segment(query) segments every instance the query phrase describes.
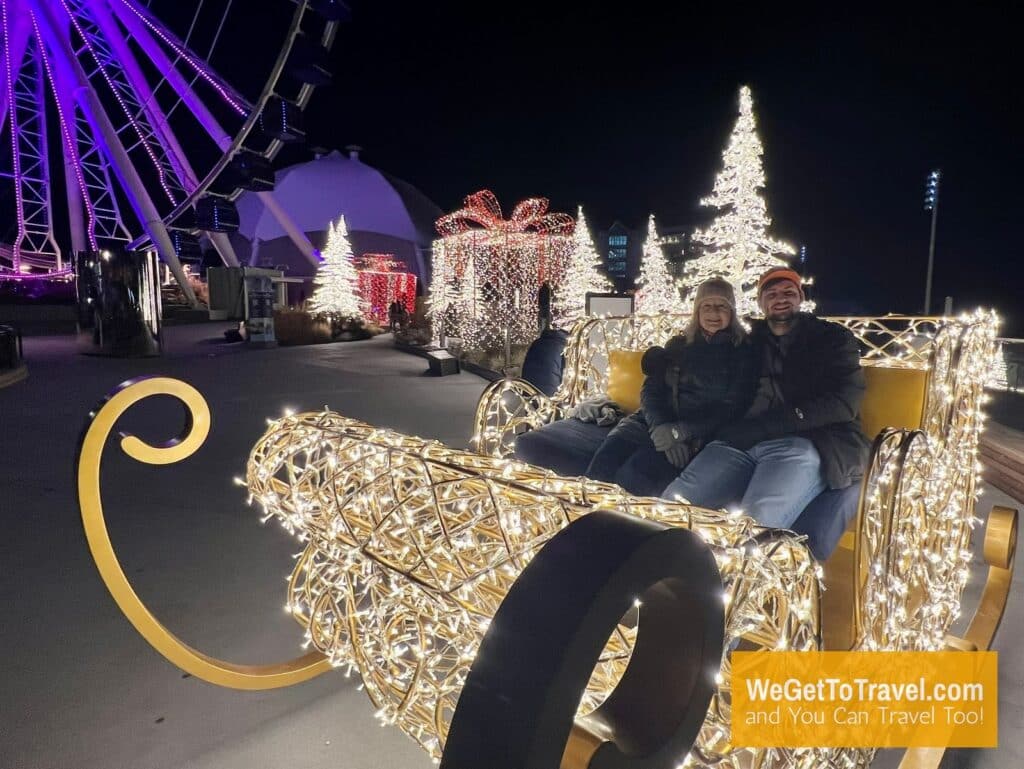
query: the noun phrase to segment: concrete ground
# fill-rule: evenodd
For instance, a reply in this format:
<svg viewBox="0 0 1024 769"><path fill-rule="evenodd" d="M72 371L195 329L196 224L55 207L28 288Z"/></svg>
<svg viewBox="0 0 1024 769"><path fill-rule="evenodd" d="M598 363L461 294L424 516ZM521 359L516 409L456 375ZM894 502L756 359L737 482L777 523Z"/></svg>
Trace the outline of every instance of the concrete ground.
<svg viewBox="0 0 1024 769"><path fill-rule="evenodd" d="M68 337L26 338L29 378L0 391L0 601L4 611L0 647L0 769L257 769L290 766L307 769L428 769L430 759L396 729L377 726L370 703L355 681L334 673L289 689L258 693L223 690L186 676L164 660L129 625L102 585L84 540L72 483L77 440L88 411L116 384L141 374L165 374L189 381L207 397L214 419L207 445L183 463L161 468L135 464L108 443L103 476L105 509L113 543L139 595L169 628L199 649L240 662L264 662L296 655L302 632L282 611L286 577L298 545L273 523L263 527L231 477L243 474L248 451L265 428L264 417L279 415L283 408L318 409L324 405L368 422L464 447L469 436L473 407L486 382L467 374L437 379L422 376L427 362L392 350L389 336L358 343L258 351L216 343L223 326L206 325L169 328L167 354L161 359L123 360L77 356ZM1018 642L1024 628L1021 574L1000 637L1000 749L949 753L944 768L993 769L1024 765L1024 652ZM125 428L150 441L165 440L180 431L180 408L170 403L141 404L123 420ZM986 489L978 511L1005 499ZM876 766L896 766L895 755L881 755Z"/></svg>

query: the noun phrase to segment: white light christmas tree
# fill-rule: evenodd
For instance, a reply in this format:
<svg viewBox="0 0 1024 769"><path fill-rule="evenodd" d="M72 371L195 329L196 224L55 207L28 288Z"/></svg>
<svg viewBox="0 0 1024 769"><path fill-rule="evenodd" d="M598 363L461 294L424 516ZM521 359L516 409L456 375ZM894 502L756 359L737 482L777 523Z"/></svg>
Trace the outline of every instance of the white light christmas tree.
<svg viewBox="0 0 1024 769"><path fill-rule="evenodd" d="M561 284L555 287L551 308L554 327L569 328L580 318L585 315L586 293L591 292L597 293L610 291L611 283L599 270L601 258L594 246L587 222L580 205L574 232L571 255Z"/></svg>
<svg viewBox="0 0 1024 769"><path fill-rule="evenodd" d="M636 314L651 315L682 312L682 305L678 290L669 272L668 262L660 243L655 224L653 213L649 218L647 238L644 243L636 294L635 309Z"/></svg>
<svg viewBox="0 0 1024 769"><path fill-rule="evenodd" d="M723 155L723 167L716 178L712 194L701 200L701 205L715 208L721 211L708 228L695 230L691 241L700 248L701 255L687 263L680 283L687 310L691 308L696 288L709 277L722 276L733 284L740 315L760 314L756 302L756 287L759 276L770 267L788 265L782 257L796 254L793 246L768 235L767 230L771 222L764 197L758 191L766 186L762 158L764 150L757 133L750 88L744 85L739 92L739 116Z"/></svg>
<svg viewBox="0 0 1024 769"><path fill-rule="evenodd" d="M986 387L1005 391L1010 389L1008 381L1008 373L1003 343L997 342L994 353Z"/></svg>
<svg viewBox="0 0 1024 769"><path fill-rule="evenodd" d="M358 275L353 260L354 256L350 245L344 216L340 216L337 225L329 225L327 242L322 252L323 261L320 265L314 281L314 293L310 300L310 305L313 312L353 318L362 317L358 292Z"/></svg>

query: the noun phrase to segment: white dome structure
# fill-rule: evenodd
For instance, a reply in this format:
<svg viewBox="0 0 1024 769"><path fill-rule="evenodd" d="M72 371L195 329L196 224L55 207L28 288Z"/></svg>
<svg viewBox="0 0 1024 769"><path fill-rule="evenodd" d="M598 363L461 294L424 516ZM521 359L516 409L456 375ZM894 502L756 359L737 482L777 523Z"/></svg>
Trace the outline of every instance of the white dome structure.
<svg viewBox="0 0 1024 769"><path fill-rule="evenodd" d="M434 234L434 223L443 213L439 207L411 185L363 163L354 147L348 157L337 151L277 171L273 198L318 249L324 246L328 224L344 213L354 253L391 253L425 284L429 284L429 253ZM313 275L315 269L296 248L275 216L255 193L246 192L236 201L240 222L239 230L231 236L239 258L252 266L285 266L290 275Z"/></svg>

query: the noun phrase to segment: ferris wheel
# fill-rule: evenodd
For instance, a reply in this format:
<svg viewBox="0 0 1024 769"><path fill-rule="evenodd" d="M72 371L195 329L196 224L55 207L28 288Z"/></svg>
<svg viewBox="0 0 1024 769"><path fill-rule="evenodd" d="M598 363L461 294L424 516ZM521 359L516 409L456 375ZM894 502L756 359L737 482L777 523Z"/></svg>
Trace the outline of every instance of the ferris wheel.
<svg viewBox="0 0 1024 769"><path fill-rule="evenodd" d="M23 279L69 274L72 252L115 247L155 247L190 301L196 301L181 264L200 253L198 236L205 235L226 265L239 264L227 234L238 227L233 201L244 189L255 190L298 247L311 261L316 259L312 246L274 199L271 162L284 144L303 140L302 113L315 87L331 80L325 63L339 23L350 14L343 0L267 0L257 3L222 0L152 0L0 0L0 209L11 222L0 234L0 277Z"/></svg>

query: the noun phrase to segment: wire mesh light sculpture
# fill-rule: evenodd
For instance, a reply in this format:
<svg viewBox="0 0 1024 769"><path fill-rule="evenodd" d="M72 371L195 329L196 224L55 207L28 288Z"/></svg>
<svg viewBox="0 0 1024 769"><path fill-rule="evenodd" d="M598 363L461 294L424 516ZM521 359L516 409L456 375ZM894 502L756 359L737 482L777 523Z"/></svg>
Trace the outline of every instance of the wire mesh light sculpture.
<svg viewBox="0 0 1024 769"><path fill-rule="evenodd" d="M993 312L980 310L951 319L896 316L829 319L848 327L860 341L862 366L929 371L921 430L889 430L878 438L864 485L857 539L857 557L864 580L855 586L854 648L923 650L943 648L952 622L958 617L971 558L970 541L978 520L974 515L979 476L978 441L984 422L985 385L988 377L999 320ZM512 455L517 436L562 417L575 402L607 392L608 352L616 349L639 350L664 342L686 325L687 314L583 320L574 329L566 346L563 378L559 390L549 398L521 379L507 379L490 384L478 404L473 445L478 452L497 458ZM842 767L867 766L874 751L837 749L771 757L770 766ZM705 755L705 765L744 766L737 750L725 764L722 756ZM998 525L1008 532L1015 527L994 511ZM1007 533L1002 547L1015 536Z"/></svg>
<svg viewBox="0 0 1024 769"><path fill-rule="evenodd" d="M232 665L197 652L175 638L143 607L113 555L99 500L100 454L119 416L134 403L152 395L171 394L189 409L188 427L178 440L156 447L122 434L122 449L139 461L166 464L188 457L204 441L210 415L197 392L176 380L148 379L123 385L94 415L83 441L79 471L79 496L87 534L102 575L116 600L141 633L172 662L208 681L241 689L298 683L334 665L359 674L381 720L398 726L438 759L468 672L495 611L532 558L561 529L597 510L610 510L694 530L712 550L722 580L725 634L716 691L693 749L679 760L679 766L859 769L870 765L874 752L866 748L758 749L737 747L731 740L730 650L739 644L770 649L821 649L821 568L795 534L762 528L744 515L628 495L613 485L563 477L510 459L449 449L442 444L372 427L329 411L292 415L273 421L250 455L245 483L266 519L275 518L305 545L289 580L287 606L315 650L291 662L259 667ZM997 321L990 312L956 319L836 319L859 334L867 359L907 368L931 367L921 431L886 430L878 440L864 485L857 551L864 579L854 578L857 601L854 649L937 649L958 613L969 557L983 392ZM641 345L672 331L668 319L629 318L581 322L575 332L602 327L604 334L589 334L569 362L576 378L565 383L570 393L601 385L603 345ZM611 635L580 704L579 717L599 706L620 681L638 634L626 621ZM1004 510L993 550L1004 583L996 588L1004 609L1012 568L1017 516ZM497 451L508 446L499 425L481 443ZM1002 612L999 608L978 636L989 643ZM637 612L642 634L644 608Z"/></svg>
<svg viewBox="0 0 1024 769"><path fill-rule="evenodd" d="M818 566L793 536L779 533L770 537L749 518L627 495L615 486L579 479L568 480L519 462L481 456L380 429L326 411L288 416L273 422L251 453L246 481L254 501L306 545L290 579L288 610L306 630L308 641L336 665L360 675L382 721L397 725L438 758L467 672L492 615L519 574L544 543L567 524L595 509L617 510L696 530L713 548L726 588L726 635L731 639L749 636L772 648L810 649L818 647ZM599 705L614 687L627 663L635 632L622 626L610 640L580 706L581 716ZM727 741L727 669L718 679L721 686L697 743L700 750L713 751Z"/></svg>
<svg viewBox="0 0 1024 769"><path fill-rule="evenodd" d="M430 291L430 316L436 328L441 326L445 335L459 338L466 349L498 349L507 340L512 344L527 344L536 338L538 293L546 282L557 292L572 254L575 221L566 214L548 213L548 201L542 197L521 201L506 220L494 194L486 190L467 196L464 207L439 219L435 225L441 237L433 243L433 275Z"/></svg>

